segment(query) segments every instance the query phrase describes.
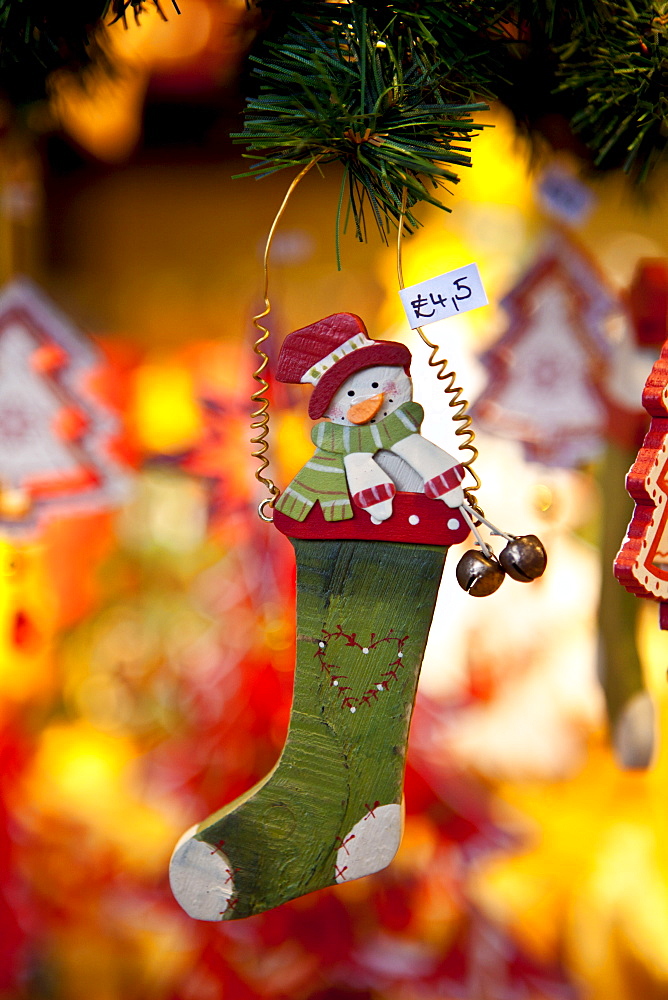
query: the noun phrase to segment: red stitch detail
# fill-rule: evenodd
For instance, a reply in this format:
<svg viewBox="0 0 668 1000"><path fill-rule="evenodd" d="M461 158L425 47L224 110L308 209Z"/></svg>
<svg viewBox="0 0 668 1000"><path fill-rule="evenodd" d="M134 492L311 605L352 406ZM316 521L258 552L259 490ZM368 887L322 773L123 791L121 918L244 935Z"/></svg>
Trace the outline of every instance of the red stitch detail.
<svg viewBox="0 0 668 1000"><path fill-rule="evenodd" d="M222 839L214 843L214 848L215 849L210 852L213 856L218 850L222 851L222 849L225 844L225 841L226 840Z"/></svg>
<svg viewBox="0 0 668 1000"><path fill-rule="evenodd" d="M340 877L342 877L345 871L348 870L348 866L343 866L341 869L340 867L335 865L335 878Z"/></svg>
<svg viewBox="0 0 668 1000"><path fill-rule="evenodd" d="M374 803L373 807L372 807L365 803L365 807L368 811L367 815L363 818L366 820L369 816L375 818L375 814L374 810L379 807L381 803L377 799Z"/></svg>
<svg viewBox="0 0 668 1000"><path fill-rule="evenodd" d="M226 868L226 872L228 876L224 884L226 885L233 880L233 875L241 870L238 868L229 869L231 868Z"/></svg>
<svg viewBox="0 0 668 1000"><path fill-rule="evenodd" d="M229 901L227 909L232 910L236 908L239 902L239 898L235 898L237 899L231 900ZM226 911L221 911L222 914Z"/></svg>
<svg viewBox="0 0 668 1000"><path fill-rule="evenodd" d="M398 679L397 670L403 665L403 648L409 636L400 637L394 633L394 629L390 629L388 635L378 638L376 632L372 632L364 647L357 639L357 633L349 634L343 631L342 624L338 624L336 630L332 632L322 629L322 646L318 648L314 654L320 661L321 669L330 679L330 688L335 686L342 698L342 708L349 710L363 704L370 706L377 699L379 690L389 690L390 681ZM383 643L396 643L397 659L389 663L386 671L380 674L379 683L365 691L358 697L351 694L353 688L349 685L338 684L339 680L350 680L350 675L333 673L337 668L336 664L328 661L326 657L327 644L332 640L343 639L346 646L369 651L377 648Z"/></svg>
<svg viewBox="0 0 668 1000"><path fill-rule="evenodd" d="M355 839L355 834L350 834L345 840L341 837L337 835L335 838L335 840L340 842L340 848L344 849L349 856L349 852L347 848L347 843L353 839Z"/></svg>

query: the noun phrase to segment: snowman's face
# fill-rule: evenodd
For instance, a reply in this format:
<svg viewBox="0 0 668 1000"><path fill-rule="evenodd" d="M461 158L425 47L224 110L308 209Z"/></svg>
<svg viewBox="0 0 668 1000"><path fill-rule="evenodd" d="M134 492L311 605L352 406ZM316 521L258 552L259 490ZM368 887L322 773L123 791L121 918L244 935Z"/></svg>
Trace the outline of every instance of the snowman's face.
<svg viewBox="0 0 668 1000"><path fill-rule="evenodd" d="M324 416L337 423L350 426L378 422L402 405L412 400L412 381L401 366L375 366L355 373L346 380L333 397Z"/></svg>

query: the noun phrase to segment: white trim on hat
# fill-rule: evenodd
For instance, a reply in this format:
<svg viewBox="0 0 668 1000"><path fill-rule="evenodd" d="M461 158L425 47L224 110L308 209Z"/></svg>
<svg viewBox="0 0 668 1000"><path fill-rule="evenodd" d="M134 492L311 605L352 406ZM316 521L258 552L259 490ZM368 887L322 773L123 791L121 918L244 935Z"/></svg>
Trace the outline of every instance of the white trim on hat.
<svg viewBox="0 0 668 1000"><path fill-rule="evenodd" d="M325 373L332 368L345 356L362 347L372 346L377 342L368 338L364 333L360 332L344 342L333 351L310 368L301 378L301 383L308 383L316 386Z"/></svg>

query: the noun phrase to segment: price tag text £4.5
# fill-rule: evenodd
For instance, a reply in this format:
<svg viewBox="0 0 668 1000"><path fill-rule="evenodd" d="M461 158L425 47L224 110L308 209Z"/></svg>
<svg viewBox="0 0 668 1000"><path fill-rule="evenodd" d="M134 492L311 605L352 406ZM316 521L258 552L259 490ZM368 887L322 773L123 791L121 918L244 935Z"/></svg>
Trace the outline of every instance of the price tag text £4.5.
<svg viewBox="0 0 668 1000"><path fill-rule="evenodd" d="M477 265L473 263L468 265L405 288L399 292L411 329L447 318L486 305L488 300L481 281Z"/></svg>

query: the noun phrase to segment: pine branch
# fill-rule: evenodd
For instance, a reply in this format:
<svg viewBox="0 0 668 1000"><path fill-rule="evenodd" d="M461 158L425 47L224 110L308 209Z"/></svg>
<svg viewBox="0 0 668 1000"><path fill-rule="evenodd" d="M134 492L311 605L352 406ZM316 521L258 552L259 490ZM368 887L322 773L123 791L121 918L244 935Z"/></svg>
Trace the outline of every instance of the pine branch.
<svg viewBox="0 0 668 1000"><path fill-rule="evenodd" d="M445 209L439 189L458 182L458 168L470 166L469 141L483 126L473 120L473 113L487 108L483 103L456 103L443 101L443 79L433 64L431 48L409 29L396 34L380 31L361 4L309 3L309 12L293 17L280 42L266 42L262 54L252 58L259 94L248 100L244 130L232 138L247 145L257 163L245 176L265 176L287 167L298 168L317 158L323 164L339 161L344 166L342 186L346 191L357 237L362 241L366 233L365 209L370 209L382 238L399 219L404 187L407 191L408 226L419 225L411 210L421 200Z"/></svg>
<svg viewBox="0 0 668 1000"><path fill-rule="evenodd" d="M624 170L644 181L655 162L664 154L668 135L668 2L637 3L627 0L623 3L602 0L603 21L601 30L593 36L578 30L571 43L560 50L559 91L568 94L569 101L577 107L572 117L572 125L592 151L596 167L607 168L622 165Z"/></svg>

